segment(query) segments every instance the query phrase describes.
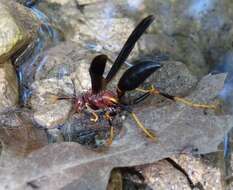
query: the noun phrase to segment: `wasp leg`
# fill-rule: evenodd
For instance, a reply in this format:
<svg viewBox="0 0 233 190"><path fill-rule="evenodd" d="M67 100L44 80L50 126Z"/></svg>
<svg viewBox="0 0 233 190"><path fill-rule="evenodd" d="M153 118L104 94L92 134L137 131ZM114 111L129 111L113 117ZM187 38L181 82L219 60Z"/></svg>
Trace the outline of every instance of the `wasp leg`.
<svg viewBox="0 0 233 190"><path fill-rule="evenodd" d="M85 105L87 109L88 112L92 114L93 117L90 118L91 121L96 122L99 120L99 117L97 113L86 103Z"/></svg>
<svg viewBox="0 0 233 190"><path fill-rule="evenodd" d="M113 141L114 137L114 130L113 126L110 126L110 136L108 141L108 145L111 145Z"/></svg>
<svg viewBox="0 0 233 190"><path fill-rule="evenodd" d="M141 128L143 131L150 139L155 140L156 136L153 132L150 131L146 128L145 128L138 118L134 112L131 112L131 115L135 122L136 122L137 126Z"/></svg>
<svg viewBox="0 0 233 190"><path fill-rule="evenodd" d="M93 112L90 113L94 116L90 118L91 121L96 122L99 120L99 117L97 113Z"/></svg>
<svg viewBox="0 0 233 190"><path fill-rule="evenodd" d="M104 115L105 121L106 119L109 123L110 127L110 136L108 140L108 145L111 145L113 141L114 137L114 127L112 125L112 118L109 113L110 112L105 112Z"/></svg>
<svg viewBox="0 0 233 190"><path fill-rule="evenodd" d="M164 93L160 91L158 90L160 89L157 89L152 85L151 89L146 90L138 88L136 88L136 90L142 92L146 94L150 93L152 95L160 95L166 98L176 102L180 102L186 105L194 108L207 109L212 109L214 110L218 108L218 106L214 104L203 104L195 103L190 100L180 97L167 94L168 93Z"/></svg>
<svg viewBox="0 0 233 190"><path fill-rule="evenodd" d="M123 104L119 104L119 106L121 109L122 110L127 111L129 114L130 112L130 114L135 122L139 128L141 128L146 135L148 137L153 140L157 139L156 138L156 135L151 131L144 127L144 126L136 115L132 110L132 108L128 105Z"/></svg>
<svg viewBox="0 0 233 190"><path fill-rule="evenodd" d="M161 67L158 61L139 61L139 63L128 69L122 76L119 81L117 91L119 99L120 98L123 96L126 91L134 90L136 88L142 83L153 73L158 69Z"/></svg>
<svg viewBox="0 0 233 190"><path fill-rule="evenodd" d="M112 121L112 117L110 116L109 112L106 112L104 115L105 120Z"/></svg>

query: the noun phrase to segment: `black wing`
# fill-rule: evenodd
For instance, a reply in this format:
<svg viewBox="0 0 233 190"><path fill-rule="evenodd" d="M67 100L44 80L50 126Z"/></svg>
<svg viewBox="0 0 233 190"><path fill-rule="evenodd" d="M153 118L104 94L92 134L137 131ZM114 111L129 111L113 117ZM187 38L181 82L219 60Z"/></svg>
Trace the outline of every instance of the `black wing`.
<svg viewBox="0 0 233 190"><path fill-rule="evenodd" d="M126 60L134 47L136 43L141 36L154 20L154 16L152 15L150 15L142 20L137 26L131 34L124 45L115 61L108 74L106 78L106 83L108 83L115 75L118 71L122 65Z"/></svg>
<svg viewBox="0 0 233 190"><path fill-rule="evenodd" d="M92 92L96 94L97 93L102 90L103 86L103 75L105 68L107 60L108 59L106 55L102 54L97 56L93 59L93 60L89 69L89 71L91 79L92 88Z"/></svg>
<svg viewBox="0 0 233 190"><path fill-rule="evenodd" d="M139 63L133 66L126 71L125 72L120 79L118 85L118 96L120 97L125 94L124 93L125 91L129 91L134 89L136 88L142 83L154 72L161 67L159 63L156 60L155 62L151 61L139 61Z"/></svg>

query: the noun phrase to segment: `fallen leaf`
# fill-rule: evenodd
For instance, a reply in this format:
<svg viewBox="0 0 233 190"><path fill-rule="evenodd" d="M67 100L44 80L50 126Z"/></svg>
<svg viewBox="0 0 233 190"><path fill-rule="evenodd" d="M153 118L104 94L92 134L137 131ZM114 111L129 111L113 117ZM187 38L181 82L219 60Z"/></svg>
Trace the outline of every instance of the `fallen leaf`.
<svg viewBox="0 0 233 190"><path fill-rule="evenodd" d="M84 190L88 189L105 190L111 170L115 167L132 166L155 162L156 161L186 150L190 151L194 150L198 153L206 153L216 151L226 132L230 130L232 126L232 115L218 115L211 111L205 112L199 109L195 109L176 103L171 103L162 107L156 107L152 105L148 107L135 108L136 113L146 127L153 129L157 134L158 139L157 142L152 142L145 137L129 117L124 123L126 130L125 135L120 138L116 139L108 150L101 152L94 151L87 148L76 143L68 142L51 144L33 152L24 159L14 163L12 159L1 161L0 164L1 171L0 176L0 181L2 189L31 189L35 188L52 190L55 189L80 189ZM219 92L223 87L226 74L210 75L203 78L193 93L188 97L195 101L202 102L213 102Z"/></svg>
<svg viewBox="0 0 233 190"><path fill-rule="evenodd" d="M0 117L1 121L0 126L0 141L2 146L1 157L3 160L6 156L9 157L13 157L18 156L22 157L27 155L32 152L48 144L47 136L44 130L39 129L33 126L33 125L26 117L30 118L29 115L22 112L19 112L19 110L11 110L1 114Z"/></svg>

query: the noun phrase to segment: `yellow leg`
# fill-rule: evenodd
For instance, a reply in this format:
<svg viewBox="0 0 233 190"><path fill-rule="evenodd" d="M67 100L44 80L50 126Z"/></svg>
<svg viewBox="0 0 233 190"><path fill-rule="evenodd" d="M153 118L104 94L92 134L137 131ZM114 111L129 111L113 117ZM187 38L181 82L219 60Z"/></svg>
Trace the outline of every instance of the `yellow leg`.
<svg viewBox="0 0 233 190"><path fill-rule="evenodd" d="M138 118L135 113L132 112L131 115L132 117L135 121L138 126L139 127L140 127L147 136L153 140L155 140L156 136L155 134L151 132L143 126L143 125Z"/></svg>
<svg viewBox="0 0 233 190"><path fill-rule="evenodd" d="M113 141L114 137L114 129L111 125L110 130L110 136L108 142L109 145L111 145ZM110 121L112 121L112 117L110 116L109 112L105 112L104 116L105 120Z"/></svg>
<svg viewBox="0 0 233 190"><path fill-rule="evenodd" d="M90 118L91 121L96 122L98 121L99 117L97 113L96 114L92 108L91 110L91 107L86 103L85 105L89 113L90 112L91 113L93 117Z"/></svg>
<svg viewBox="0 0 233 190"><path fill-rule="evenodd" d="M112 118L108 112L107 112L104 114L104 118L107 120L112 121Z"/></svg>
<svg viewBox="0 0 233 190"><path fill-rule="evenodd" d="M148 93L155 94L160 94L159 90L153 87L155 86L151 85L151 88L147 90L139 88L136 88L137 91L145 93L150 92Z"/></svg>
<svg viewBox="0 0 233 190"><path fill-rule="evenodd" d="M90 120L94 122L97 122L99 118L99 117L95 112L91 112L91 113L93 116L93 118L92 116Z"/></svg>
<svg viewBox="0 0 233 190"><path fill-rule="evenodd" d="M178 97L174 97L175 101L180 102L184 104L194 108L207 109L213 109L213 110L217 109L217 105L211 104L201 104L193 103L192 101L182 98Z"/></svg>
<svg viewBox="0 0 233 190"><path fill-rule="evenodd" d="M145 93L149 93L148 92L153 95L160 95L165 97L169 99L171 99L177 102L180 102L186 105L194 108L209 109L215 109L213 110L217 109L217 105L211 104L201 104L193 103L191 100L187 100L187 99L175 96L173 96L166 94L162 93L152 85L151 88L151 89L146 90L138 88L136 88L137 91Z"/></svg>
<svg viewBox="0 0 233 190"><path fill-rule="evenodd" d="M111 125L110 132L110 137L108 143L110 146L112 144L114 136L114 129Z"/></svg>

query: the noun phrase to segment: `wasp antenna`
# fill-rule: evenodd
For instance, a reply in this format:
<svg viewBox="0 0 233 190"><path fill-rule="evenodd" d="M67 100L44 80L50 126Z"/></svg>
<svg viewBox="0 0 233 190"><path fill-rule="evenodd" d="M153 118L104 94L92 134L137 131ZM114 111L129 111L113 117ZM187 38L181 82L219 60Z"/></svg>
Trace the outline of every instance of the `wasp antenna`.
<svg viewBox="0 0 233 190"><path fill-rule="evenodd" d="M122 65L126 60L134 47L136 43L142 35L154 20L154 16L152 15L150 15L142 20L136 27L130 35L120 52L114 63L109 72L106 78L106 82L108 83L116 74Z"/></svg>

